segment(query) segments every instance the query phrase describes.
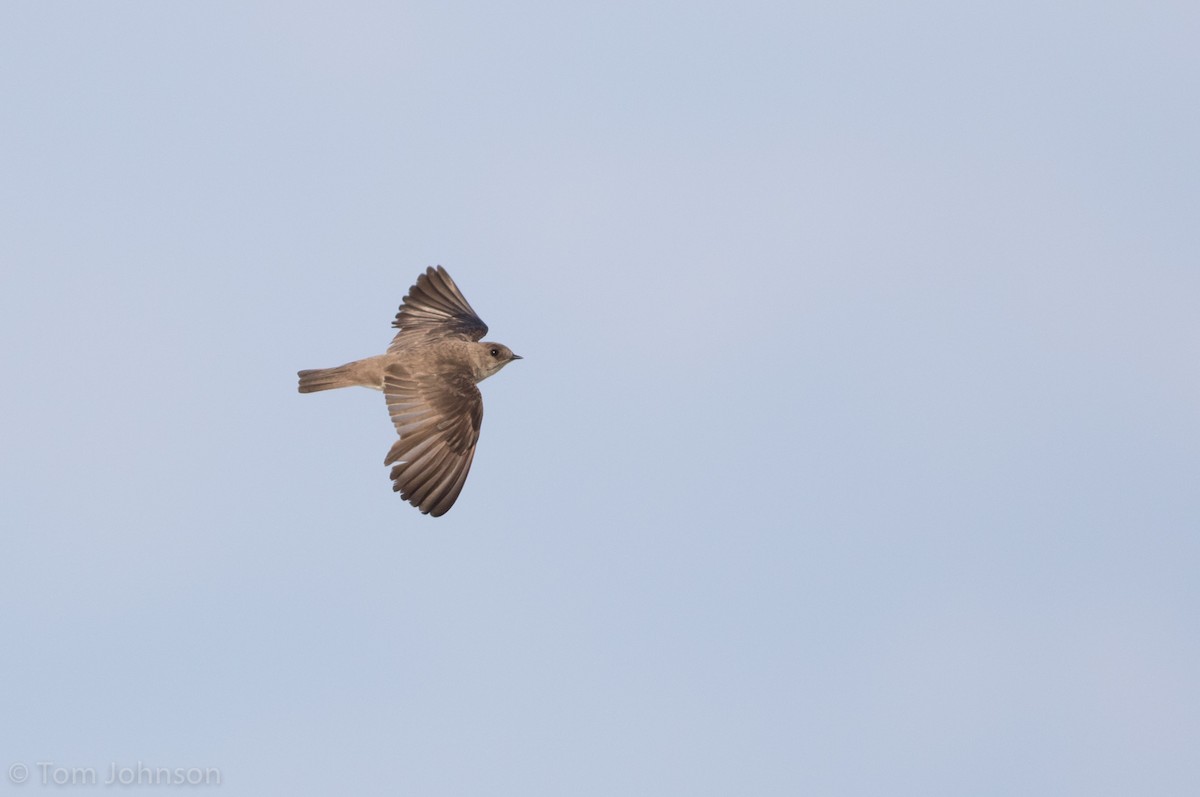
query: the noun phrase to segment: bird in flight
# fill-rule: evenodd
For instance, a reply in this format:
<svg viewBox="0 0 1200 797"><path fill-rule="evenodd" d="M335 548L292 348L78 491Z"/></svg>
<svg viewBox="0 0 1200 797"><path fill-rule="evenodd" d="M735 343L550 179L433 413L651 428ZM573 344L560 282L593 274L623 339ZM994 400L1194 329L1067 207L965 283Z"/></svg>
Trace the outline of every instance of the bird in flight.
<svg viewBox="0 0 1200 797"><path fill-rule="evenodd" d="M477 384L520 357L503 344L480 341L489 329L477 315L443 267L429 267L408 291L392 324L398 330L386 353L331 368L299 371L299 392L307 393L351 386L361 386L383 391L391 418L399 437L385 458L385 465L392 465L393 490L423 513L441 517L453 506L463 487L472 462L481 427L483 403Z"/></svg>

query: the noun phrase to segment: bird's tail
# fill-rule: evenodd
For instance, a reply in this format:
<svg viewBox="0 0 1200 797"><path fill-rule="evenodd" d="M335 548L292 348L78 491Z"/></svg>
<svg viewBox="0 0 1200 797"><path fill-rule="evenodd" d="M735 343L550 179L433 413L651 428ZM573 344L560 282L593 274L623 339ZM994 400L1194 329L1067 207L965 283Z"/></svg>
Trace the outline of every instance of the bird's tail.
<svg viewBox="0 0 1200 797"><path fill-rule="evenodd" d="M321 369L302 370L298 372L300 393L309 393L351 386L358 384L358 380L353 376L349 365Z"/></svg>

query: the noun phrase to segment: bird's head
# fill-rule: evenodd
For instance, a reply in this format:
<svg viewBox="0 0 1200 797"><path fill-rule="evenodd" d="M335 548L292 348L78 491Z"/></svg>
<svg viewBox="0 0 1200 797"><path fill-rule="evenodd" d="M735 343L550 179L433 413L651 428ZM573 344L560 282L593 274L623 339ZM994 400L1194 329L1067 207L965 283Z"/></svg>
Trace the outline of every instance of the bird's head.
<svg viewBox="0 0 1200 797"><path fill-rule="evenodd" d="M481 380L496 373L509 363L523 358L513 353L511 349L502 344L491 342L481 342L477 344L476 355L478 379Z"/></svg>

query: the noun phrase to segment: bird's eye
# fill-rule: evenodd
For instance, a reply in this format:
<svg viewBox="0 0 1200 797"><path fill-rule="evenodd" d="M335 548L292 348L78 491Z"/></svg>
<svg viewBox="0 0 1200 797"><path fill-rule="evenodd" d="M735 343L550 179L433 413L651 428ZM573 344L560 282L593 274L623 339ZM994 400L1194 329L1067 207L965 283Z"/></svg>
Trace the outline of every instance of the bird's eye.
<svg viewBox="0 0 1200 797"><path fill-rule="evenodd" d="M490 355L496 358L499 354L499 349L497 348L492 348L490 351Z"/></svg>

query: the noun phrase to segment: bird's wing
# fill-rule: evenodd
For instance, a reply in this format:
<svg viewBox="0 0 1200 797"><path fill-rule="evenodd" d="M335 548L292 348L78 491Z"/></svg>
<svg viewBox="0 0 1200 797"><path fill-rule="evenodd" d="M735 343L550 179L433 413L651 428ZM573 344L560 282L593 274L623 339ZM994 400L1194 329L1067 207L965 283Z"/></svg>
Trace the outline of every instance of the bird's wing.
<svg viewBox="0 0 1200 797"><path fill-rule="evenodd" d="M390 414L400 438L392 447L384 463L393 466L390 477L395 491L424 513L440 516L450 509L459 495L469 472L480 430L483 412L482 396L468 375L414 374L401 364L391 364L385 369L384 390Z"/></svg>
<svg viewBox="0 0 1200 797"><path fill-rule="evenodd" d="M440 340L455 338L478 341L487 333L487 327L470 306L444 268L439 266L427 268L405 296L392 325L399 330L389 347L389 352L398 350L411 342Z"/></svg>

